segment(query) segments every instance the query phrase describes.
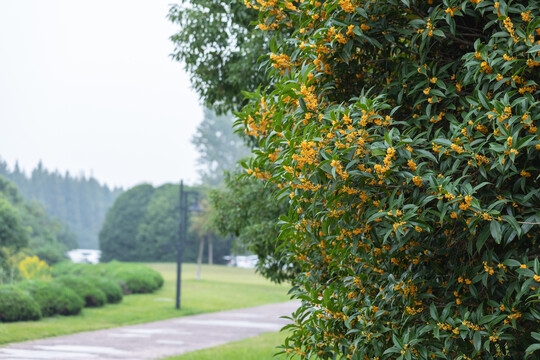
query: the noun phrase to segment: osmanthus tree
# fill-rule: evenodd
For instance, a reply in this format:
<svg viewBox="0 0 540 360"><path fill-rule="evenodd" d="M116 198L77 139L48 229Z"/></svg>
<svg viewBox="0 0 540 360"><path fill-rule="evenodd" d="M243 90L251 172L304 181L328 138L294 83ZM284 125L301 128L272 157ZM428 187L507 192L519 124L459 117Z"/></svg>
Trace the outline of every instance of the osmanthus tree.
<svg viewBox="0 0 540 360"><path fill-rule="evenodd" d="M280 187L279 198L290 203L288 214L282 216L280 237L291 256L303 269L295 280L294 294L303 304L294 315L293 334L285 343L284 351L294 357L314 359L463 359L538 358L540 346L540 225L540 145L538 128L540 120L540 10L538 1L444 0L327 0L245 0L248 7L259 11L258 30L277 34L264 66L269 70L272 87L247 94L250 102L237 116L247 135L258 138L255 156L247 165L249 174Z"/></svg>

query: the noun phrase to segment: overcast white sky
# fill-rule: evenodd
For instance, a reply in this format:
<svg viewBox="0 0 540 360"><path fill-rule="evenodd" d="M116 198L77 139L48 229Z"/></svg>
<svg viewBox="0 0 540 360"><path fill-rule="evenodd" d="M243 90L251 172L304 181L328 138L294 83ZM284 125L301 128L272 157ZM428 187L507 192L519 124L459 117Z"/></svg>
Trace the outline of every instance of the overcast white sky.
<svg viewBox="0 0 540 360"><path fill-rule="evenodd" d="M28 172L41 160L46 168L76 174L83 172L111 186L129 187L142 182L157 184L179 181L182 177L189 184L197 181L195 161L197 154L190 140L202 117L202 109L199 105L198 97L190 87L188 77L180 64L172 61L169 56L174 47L168 38L178 29L165 18L171 1L153 0L0 0L0 157L12 167L17 159L20 166Z"/></svg>

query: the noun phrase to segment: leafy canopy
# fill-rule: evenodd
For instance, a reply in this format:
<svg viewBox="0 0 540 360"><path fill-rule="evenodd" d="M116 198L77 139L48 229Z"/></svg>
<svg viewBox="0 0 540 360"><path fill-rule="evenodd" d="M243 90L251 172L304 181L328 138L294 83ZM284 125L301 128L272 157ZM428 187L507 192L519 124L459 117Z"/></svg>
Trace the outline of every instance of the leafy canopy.
<svg viewBox="0 0 540 360"><path fill-rule="evenodd" d="M268 51L268 46L265 33L250 32L250 24L257 15L254 10L246 8L242 1L232 0L182 0L181 4L172 5L169 12L168 17L171 22L179 25L179 31L170 38L175 45L175 49L172 55L174 59L183 63L190 74L192 85L199 94L205 106L222 114L232 110L238 110L244 102L242 90L254 91L262 83L266 83L267 79L263 72L258 71L257 58Z"/></svg>

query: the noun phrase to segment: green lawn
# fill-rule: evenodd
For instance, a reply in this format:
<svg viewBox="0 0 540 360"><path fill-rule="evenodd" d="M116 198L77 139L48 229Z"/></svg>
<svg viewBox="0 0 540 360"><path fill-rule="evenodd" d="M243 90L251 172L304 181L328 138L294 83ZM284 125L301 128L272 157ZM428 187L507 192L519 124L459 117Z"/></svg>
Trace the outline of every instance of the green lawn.
<svg viewBox="0 0 540 360"><path fill-rule="evenodd" d="M252 270L222 266L202 266L202 278L199 282L195 280L196 264L184 264L182 271L182 309L178 311L175 307L176 265L172 263L157 263L148 265L161 273L165 279L164 286L153 294L138 294L125 296L121 304L107 305L101 308L85 308L80 316L60 316L48 318L33 322L0 323L0 344L22 341L78 332L147 322L188 315L206 312L211 312L285 301L289 300L287 293L289 285L276 285L263 278Z"/></svg>
<svg viewBox="0 0 540 360"><path fill-rule="evenodd" d="M235 360L239 359L246 360L275 360L286 359L286 355L273 356L281 350L276 347L283 343L287 333L275 332L273 333L266 333L258 336L227 344L193 352L187 353L183 355L170 357L166 360L213 360L217 359L224 360Z"/></svg>

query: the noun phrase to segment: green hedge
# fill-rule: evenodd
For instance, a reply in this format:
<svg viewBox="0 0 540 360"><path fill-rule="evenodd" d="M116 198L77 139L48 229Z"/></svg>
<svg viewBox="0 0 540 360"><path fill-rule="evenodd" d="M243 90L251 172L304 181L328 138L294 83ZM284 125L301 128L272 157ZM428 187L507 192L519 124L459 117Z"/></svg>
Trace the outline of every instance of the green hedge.
<svg viewBox="0 0 540 360"><path fill-rule="evenodd" d="M106 294L101 290L97 287L93 285L89 279L83 276L66 275L56 278L55 281L71 289L82 298L84 299L85 303L85 307L99 307L103 306L106 302Z"/></svg>
<svg viewBox="0 0 540 360"><path fill-rule="evenodd" d="M90 283L105 293L107 303L118 303L122 301L123 297L123 292L121 287L117 281L109 278L103 277L100 278L92 276L86 278Z"/></svg>
<svg viewBox="0 0 540 360"><path fill-rule="evenodd" d="M21 290L13 286L0 285L0 321L3 322L24 321L29 320L39 320L41 317L41 312L39 306L36 301L31 298L31 297Z"/></svg>
<svg viewBox="0 0 540 360"><path fill-rule="evenodd" d="M126 268L118 270L113 273L113 277L119 282L123 289L124 293L128 294L131 293L151 293L158 289L162 284L152 271L142 268Z"/></svg>
<svg viewBox="0 0 540 360"><path fill-rule="evenodd" d="M56 282L37 280L31 280L17 284L17 287L27 292L38 304L44 317L57 314L62 315L75 315L80 313L85 303L81 296L77 295L73 290Z"/></svg>
<svg viewBox="0 0 540 360"><path fill-rule="evenodd" d="M142 264L132 263L124 263L113 261L109 263L95 264L77 264L66 262L56 265L53 269L53 276L57 277L64 275L82 275L94 277L113 279L120 285L124 294L137 293L149 293L155 291L163 285L164 280L160 273Z"/></svg>

